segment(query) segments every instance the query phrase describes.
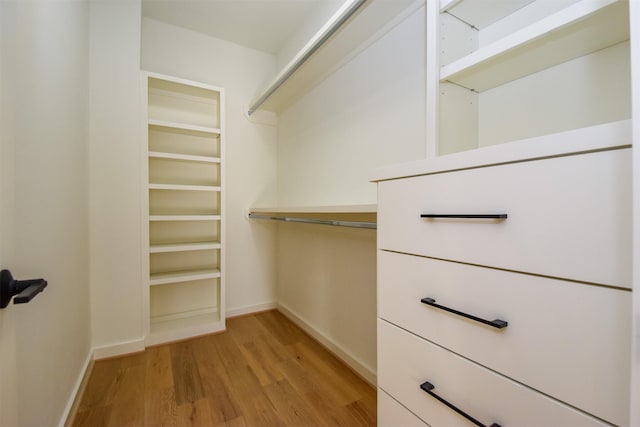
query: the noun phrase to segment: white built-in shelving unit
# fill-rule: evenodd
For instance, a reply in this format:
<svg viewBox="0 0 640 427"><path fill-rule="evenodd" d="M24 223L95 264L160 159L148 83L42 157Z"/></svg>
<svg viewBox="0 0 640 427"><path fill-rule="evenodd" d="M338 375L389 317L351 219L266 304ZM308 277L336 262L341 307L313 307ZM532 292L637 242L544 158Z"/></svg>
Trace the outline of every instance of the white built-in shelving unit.
<svg viewBox="0 0 640 427"><path fill-rule="evenodd" d="M143 228L146 232L143 238L144 258L147 262L144 270L145 320L145 343L151 345L225 329L224 235L224 90L218 87L163 75L143 72L143 84L147 110L147 130L144 142L144 189L145 211Z"/></svg>
<svg viewBox="0 0 640 427"><path fill-rule="evenodd" d="M555 134L566 131L617 122L630 119L629 30L629 1L611 0L519 0L496 2L466 1L443 1L427 13L428 27L436 39L428 37L428 71L438 78L428 79L428 156L440 155L492 145Z"/></svg>

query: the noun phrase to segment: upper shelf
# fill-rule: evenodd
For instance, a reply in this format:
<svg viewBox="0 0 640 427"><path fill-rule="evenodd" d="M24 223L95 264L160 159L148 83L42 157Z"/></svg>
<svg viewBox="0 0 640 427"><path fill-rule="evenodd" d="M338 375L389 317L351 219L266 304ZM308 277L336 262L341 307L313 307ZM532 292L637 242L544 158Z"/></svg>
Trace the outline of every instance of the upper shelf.
<svg viewBox="0 0 640 427"><path fill-rule="evenodd" d="M533 73L602 49L629 39L628 14L628 2L623 0L582 0L520 30L481 48L464 57L441 68L440 81L449 81L479 92L484 91Z"/></svg>
<svg viewBox="0 0 640 427"><path fill-rule="evenodd" d="M258 109L280 112L293 103L362 49L384 34L391 28L423 4L425 0L347 0L344 4L277 75L263 91L254 99L249 107L249 115Z"/></svg>

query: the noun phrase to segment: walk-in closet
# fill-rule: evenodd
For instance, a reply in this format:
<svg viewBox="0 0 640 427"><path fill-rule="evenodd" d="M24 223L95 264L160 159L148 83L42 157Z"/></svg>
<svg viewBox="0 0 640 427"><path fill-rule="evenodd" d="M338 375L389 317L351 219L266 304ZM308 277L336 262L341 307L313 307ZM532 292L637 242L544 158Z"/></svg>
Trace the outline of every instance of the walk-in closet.
<svg viewBox="0 0 640 427"><path fill-rule="evenodd" d="M640 426L640 100L640 1L628 0L5 0L0 1L0 201L0 426L160 425L255 426L285 425L396 426Z"/></svg>

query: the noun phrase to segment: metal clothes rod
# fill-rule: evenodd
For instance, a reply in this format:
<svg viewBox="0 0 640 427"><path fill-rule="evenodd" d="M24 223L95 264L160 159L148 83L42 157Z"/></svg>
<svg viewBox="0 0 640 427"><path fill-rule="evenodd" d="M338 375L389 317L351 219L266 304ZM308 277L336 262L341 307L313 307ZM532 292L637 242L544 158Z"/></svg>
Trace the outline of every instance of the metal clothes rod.
<svg viewBox="0 0 640 427"><path fill-rule="evenodd" d="M340 27L368 0L350 0L346 2L330 20L298 54L280 74L276 78L262 95L250 105L248 112L249 116L255 112L278 88L282 86L287 79L297 70L336 32L340 29Z"/></svg>
<svg viewBox="0 0 640 427"><path fill-rule="evenodd" d="M305 223L336 226L356 228L375 229L377 228L377 224L373 222L354 221L332 220L313 219L305 218L300 218L281 216L266 215L251 213L248 214L249 219L272 220L288 222Z"/></svg>

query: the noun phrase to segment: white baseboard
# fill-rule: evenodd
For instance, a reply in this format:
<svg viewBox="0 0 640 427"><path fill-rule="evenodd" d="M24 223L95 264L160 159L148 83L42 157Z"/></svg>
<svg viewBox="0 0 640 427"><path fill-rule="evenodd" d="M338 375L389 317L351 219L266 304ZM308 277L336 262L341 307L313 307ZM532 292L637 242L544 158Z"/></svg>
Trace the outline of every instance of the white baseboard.
<svg viewBox="0 0 640 427"><path fill-rule="evenodd" d="M258 312L272 310L277 308L277 304L274 302L267 302L263 303L245 306L235 308L231 309L227 309L225 314L227 318L231 318Z"/></svg>
<svg viewBox="0 0 640 427"><path fill-rule="evenodd" d="M140 339L98 347L93 348L93 359L96 360L133 353L141 352L145 350L145 346L144 339Z"/></svg>
<svg viewBox="0 0 640 427"><path fill-rule="evenodd" d="M90 372L90 368L93 361L92 352L91 349L87 355L77 378L74 386L69 396L68 400L58 424L59 427L64 427L66 424L70 415L77 397L79 394L84 381L88 376Z"/></svg>
<svg viewBox="0 0 640 427"><path fill-rule="evenodd" d="M332 339L321 332L284 305L278 303L277 308L279 311L334 354L351 368L365 380L375 387L377 382L377 377L376 373L373 369L362 362L341 346L335 343Z"/></svg>

